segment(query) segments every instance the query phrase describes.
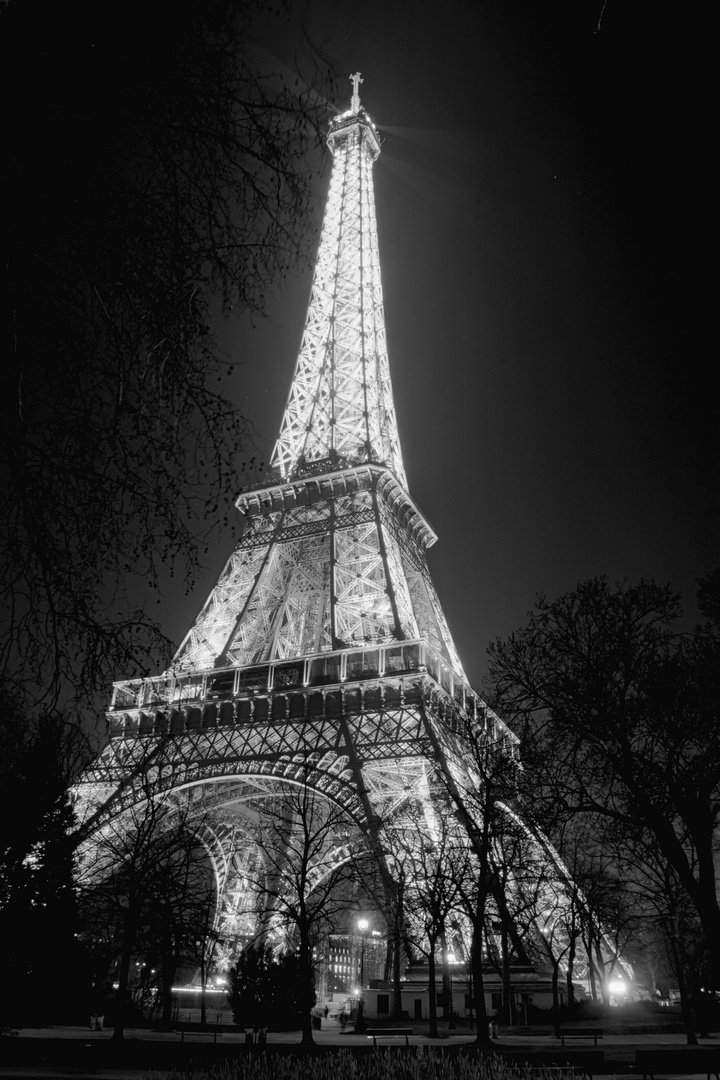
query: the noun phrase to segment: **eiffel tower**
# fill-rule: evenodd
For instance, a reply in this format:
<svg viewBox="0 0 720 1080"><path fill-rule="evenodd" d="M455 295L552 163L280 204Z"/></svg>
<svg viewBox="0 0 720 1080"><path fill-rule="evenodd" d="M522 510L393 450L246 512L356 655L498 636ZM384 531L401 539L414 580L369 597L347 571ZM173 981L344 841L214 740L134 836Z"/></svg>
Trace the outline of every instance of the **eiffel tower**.
<svg viewBox="0 0 720 1080"><path fill-rule="evenodd" d="M270 798L287 783L307 784L343 810L358 834L372 841L413 797L427 802L433 774L470 783L468 736L489 741L511 760L516 754L517 738L469 686L431 579L425 554L437 537L408 491L395 416L385 332L372 172L382 146L379 134L359 99L360 74L355 74L350 108L331 120L327 141L334 162L304 334L279 437L264 481L241 492L235 505L245 521L242 536L168 670L157 677L116 682L108 715L109 742L76 790L84 820L98 822L144 802L149 782L154 794L200 790L226 821L214 836L222 923L240 933L252 930L242 888L252 855L232 824L242 800Z"/></svg>

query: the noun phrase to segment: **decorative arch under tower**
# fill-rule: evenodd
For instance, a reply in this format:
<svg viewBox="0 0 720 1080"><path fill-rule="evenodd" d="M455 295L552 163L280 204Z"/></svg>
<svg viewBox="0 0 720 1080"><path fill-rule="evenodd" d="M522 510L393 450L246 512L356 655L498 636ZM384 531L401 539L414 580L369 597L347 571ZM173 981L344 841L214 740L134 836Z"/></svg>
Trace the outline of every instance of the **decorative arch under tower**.
<svg viewBox="0 0 720 1080"><path fill-rule="evenodd" d="M109 742L75 791L87 830L156 794L190 792L219 815L215 859L223 925L246 937L253 927L243 883L252 869L252 820L288 785L309 785L344 814L349 830L334 857L347 858L364 842L387 854L393 829L413 805L428 808L440 777L447 791L482 791L484 780L478 765L478 746L511 763L517 759L517 738L474 692L466 678L429 573L426 553L437 537L409 493L398 434L386 342L372 172L382 146L378 132L359 100L359 76L354 76L351 107L331 120L327 141L334 163L303 338L271 466L262 483L242 490L235 505L245 521L241 538L167 671L157 677L116 682L108 715ZM530 829L520 825L530 852L551 850ZM543 919L563 891L550 883ZM432 813L448 814L451 798Z"/></svg>

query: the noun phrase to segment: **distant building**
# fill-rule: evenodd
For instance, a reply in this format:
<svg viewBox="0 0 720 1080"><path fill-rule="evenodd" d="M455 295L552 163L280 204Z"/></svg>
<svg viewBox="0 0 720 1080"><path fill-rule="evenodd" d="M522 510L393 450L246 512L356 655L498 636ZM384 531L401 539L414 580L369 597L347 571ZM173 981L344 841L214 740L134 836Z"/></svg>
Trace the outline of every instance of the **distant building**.
<svg viewBox="0 0 720 1080"><path fill-rule="evenodd" d="M328 939L326 958L318 964L317 978L318 998L330 1001L344 997L353 998L358 997L362 980L367 987L373 981L383 980L385 973L387 947L385 937L378 931L371 931L363 937L355 933L331 934Z"/></svg>

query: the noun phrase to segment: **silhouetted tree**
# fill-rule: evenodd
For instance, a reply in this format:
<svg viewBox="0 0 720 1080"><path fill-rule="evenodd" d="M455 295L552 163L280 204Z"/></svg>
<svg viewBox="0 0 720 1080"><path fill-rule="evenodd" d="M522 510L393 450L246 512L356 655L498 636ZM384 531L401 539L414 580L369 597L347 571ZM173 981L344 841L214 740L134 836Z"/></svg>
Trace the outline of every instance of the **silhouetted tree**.
<svg viewBox="0 0 720 1080"><path fill-rule="evenodd" d="M275 954L270 945L250 944L243 949L230 971L230 992L228 996L235 1022L242 1027L271 1027L277 1030L296 1028L303 1025L302 1012L305 1003L301 983L299 958L292 952Z"/></svg>
<svg viewBox="0 0 720 1080"><path fill-rule="evenodd" d="M218 948L225 944L225 939L217 924L217 899L216 882L209 883L207 879L202 877L196 880L197 886L186 907L186 915L184 921L188 931L184 936L184 950L186 958L196 968L201 989L200 1022L203 1027L207 1021L207 986L217 962Z"/></svg>
<svg viewBox="0 0 720 1080"><path fill-rule="evenodd" d="M312 172L304 158L326 116L323 75L308 60L307 79L275 70L268 56L253 47L255 17L266 5L223 0L126 3L110 17L99 7L29 0L0 5L0 85L5 121L0 167L6 188L2 204L2 392L0 396L0 679L24 693L27 708L49 709L60 700L86 706L121 671L131 676L166 660L169 646L152 617L150 600L166 572L190 581L209 530L217 525L239 486L240 456L248 447L248 426L222 392L228 361L211 332L212 312L220 307L260 314L270 289L303 258L312 224Z"/></svg>
<svg viewBox="0 0 720 1080"><path fill-rule="evenodd" d="M342 887L351 877L348 833L351 823L346 812L316 788L315 757L309 750L300 760L294 783L273 795L271 804L263 806L263 819L257 831L256 840L261 856L261 874L249 884L254 893L260 936L272 944L278 954L292 952L298 960L303 1045L313 1045L311 1010L315 1002L314 977L314 950L324 936L333 929L339 915L347 909L348 895Z"/></svg>
<svg viewBox="0 0 720 1080"><path fill-rule="evenodd" d="M209 901L208 879L210 872L201 838L205 820L198 808L182 800L149 796L146 801L134 808L111 818L83 844L79 852L76 878L81 909L86 922L84 935L91 953L96 941L104 957L116 965L117 991L113 998L114 1038L122 1040L130 1009L132 965L144 963L144 954L152 952L161 973L165 1018L168 1022L169 992L179 961L190 952L189 942L195 933L197 920L207 916L197 905Z"/></svg>
<svg viewBox="0 0 720 1080"><path fill-rule="evenodd" d="M517 860L518 847L515 843L520 826L508 807L516 799L516 779L518 766L514 735L487 709L480 719L460 712L455 717L455 729L447 728L445 748L436 742L436 752L444 767L438 774L444 783L448 798L467 837L472 857L472 872L461 875L458 881L459 904L471 930L470 954L478 1046L490 1045L484 987L483 958L488 926L499 914L510 928L506 898L503 892L503 876L512 864L517 871L526 855ZM515 934L514 943L520 954L524 955L519 937Z"/></svg>
<svg viewBox="0 0 720 1080"><path fill-rule="evenodd" d="M384 839L393 854L389 857L392 874L404 882L404 904L407 914L404 930L416 951L428 960L429 1037L438 1038L438 1022L436 992L436 965L439 956L443 970L447 963L447 931L452 915L459 905L459 891L464 877L472 872L467 844L440 785L434 784L434 799L429 786L422 788L384 828ZM445 1001L445 1017L452 1016L452 1003Z"/></svg>
<svg viewBox="0 0 720 1080"><path fill-rule="evenodd" d="M28 1013L47 1022L62 1015L69 1018L81 1007L84 1011L82 978L76 941L77 921L72 875L74 845L70 837L74 817L68 796L68 786L88 760L88 742L79 729L58 712L48 712L38 717L26 712L20 699L0 696L0 811L3 823L0 845L0 932L3 938L3 976L14 991L8 997L8 1008L15 1023L27 1021ZM60 1003L46 988L56 980L58 971L64 972L66 990Z"/></svg>
<svg viewBox="0 0 720 1080"><path fill-rule="evenodd" d="M230 990L228 997L235 1023L241 1027L254 1026L267 1026L276 998L273 948L269 945L251 944L244 947L230 971Z"/></svg>
<svg viewBox="0 0 720 1080"><path fill-rule="evenodd" d="M629 842L647 833L697 913L716 980L720 974L720 918L715 871L717 821L720 810L720 740L716 721L720 692L720 634L717 620L720 574L714 573L700 583L699 604L706 621L691 634L679 634L675 624L681 613L679 597L668 587L646 581L611 588L603 578L590 580L552 603L540 597L526 627L490 647L492 694L504 717L523 732L524 781L531 787L535 806L550 831L569 816L588 821L599 841L604 830ZM613 846L621 858L622 842Z"/></svg>

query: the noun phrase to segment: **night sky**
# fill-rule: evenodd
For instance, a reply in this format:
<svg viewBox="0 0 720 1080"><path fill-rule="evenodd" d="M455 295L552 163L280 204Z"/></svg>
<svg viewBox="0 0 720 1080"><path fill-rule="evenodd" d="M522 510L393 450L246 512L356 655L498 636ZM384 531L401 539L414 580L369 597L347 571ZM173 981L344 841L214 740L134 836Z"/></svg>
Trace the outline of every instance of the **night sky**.
<svg viewBox="0 0 720 1080"><path fill-rule="evenodd" d="M431 572L468 676L478 686L486 667L486 644L522 625L537 593L553 598L590 576L667 581L686 596L692 625L695 580L718 564L717 394L709 363L715 347L702 326L710 291L700 254L707 229L705 149L696 45L703 28L661 16L656 8L613 0L569 3L311 0L289 19L269 19L262 42L271 58L290 65L301 41L310 39L334 67L347 108L352 71L362 72L361 98L385 139L374 182L390 361L404 458L412 495L440 537L429 556ZM259 432L259 457L267 461L277 434L302 333L311 278L294 273L270 304L267 321L252 329L240 317L223 325L223 343L236 361L233 394ZM179 644L232 548L228 535L207 558L207 575L185 601L173 597L164 609L165 628ZM318 191L327 191L330 155L317 175Z"/></svg>

